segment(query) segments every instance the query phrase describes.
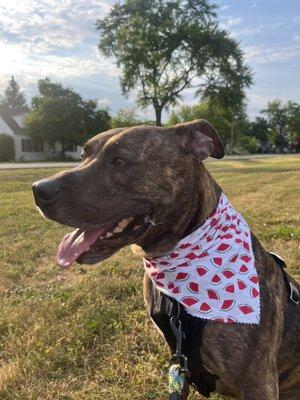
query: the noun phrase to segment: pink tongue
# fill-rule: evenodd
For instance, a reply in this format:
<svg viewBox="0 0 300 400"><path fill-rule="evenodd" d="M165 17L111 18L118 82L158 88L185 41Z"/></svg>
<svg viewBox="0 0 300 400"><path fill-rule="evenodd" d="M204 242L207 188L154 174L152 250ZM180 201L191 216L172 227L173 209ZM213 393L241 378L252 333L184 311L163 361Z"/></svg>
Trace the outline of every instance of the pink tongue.
<svg viewBox="0 0 300 400"><path fill-rule="evenodd" d="M64 236L59 246L57 256L57 261L58 265L64 268L70 267L80 255L86 251L99 237L105 230L105 228L98 229L90 230L86 231L78 229Z"/></svg>

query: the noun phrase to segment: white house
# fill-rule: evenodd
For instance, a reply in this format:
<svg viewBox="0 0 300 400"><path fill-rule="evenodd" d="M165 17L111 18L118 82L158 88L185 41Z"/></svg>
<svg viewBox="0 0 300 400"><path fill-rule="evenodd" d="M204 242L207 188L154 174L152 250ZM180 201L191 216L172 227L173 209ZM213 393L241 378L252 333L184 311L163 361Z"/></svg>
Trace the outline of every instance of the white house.
<svg viewBox="0 0 300 400"><path fill-rule="evenodd" d="M14 113L8 108L6 106L0 105L0 133L4 133L13 137L15 145L15 161L30 161L51 160L59 157L61 150L61 145L58 141L52 149L47 142L41 144L34 143L27 135L23 134L22 129L24 126L25 120L28 113L24 112L20 113ZM67 158L71 158L75 160L80 159L82 148L79 146L74 145L68 147L65 153Z"/></svg>

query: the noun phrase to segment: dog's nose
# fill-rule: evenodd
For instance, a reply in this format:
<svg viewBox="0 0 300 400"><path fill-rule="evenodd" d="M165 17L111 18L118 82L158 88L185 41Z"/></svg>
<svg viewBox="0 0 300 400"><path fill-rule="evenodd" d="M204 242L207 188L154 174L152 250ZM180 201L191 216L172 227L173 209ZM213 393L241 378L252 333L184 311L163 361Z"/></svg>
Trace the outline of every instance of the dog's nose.
<svg viewBox="0 0 300 400"><path fill-rule="evenodd" d="M51 202L58 195L59 191L59 189L56 183L52 180L47 179L43 179L34 183L33 182L32 188L36 201L43 202Z"/></svg>

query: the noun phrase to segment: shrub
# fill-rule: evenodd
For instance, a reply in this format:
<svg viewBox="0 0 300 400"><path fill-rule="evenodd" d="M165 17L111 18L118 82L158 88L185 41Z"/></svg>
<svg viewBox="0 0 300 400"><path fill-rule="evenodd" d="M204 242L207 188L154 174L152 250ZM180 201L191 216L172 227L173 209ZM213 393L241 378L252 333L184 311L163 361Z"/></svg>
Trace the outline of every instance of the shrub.
<svg viewBox="0 0 300 400"><path fill-rule="evenodd" d="M239 150L237 153L239 154L256 153L257 151L258 146L257 145L257 141L255 137L245 136L241 136L238 140L237 146Z"/></svg>
<svg viewBox="0 0 300 400"><path fill-rule="evenodd" d="M9 161L14 160L15 156L15 146L14 139L10 136L6 134L2 133L1 135L0 133L0 161Z"/></svg>

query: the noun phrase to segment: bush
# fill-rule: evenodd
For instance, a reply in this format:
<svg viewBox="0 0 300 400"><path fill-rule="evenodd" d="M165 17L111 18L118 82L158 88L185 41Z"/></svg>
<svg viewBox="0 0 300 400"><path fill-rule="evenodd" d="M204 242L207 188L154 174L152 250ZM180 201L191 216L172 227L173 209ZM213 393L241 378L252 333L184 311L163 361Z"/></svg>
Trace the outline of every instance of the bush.
<svg viewBox="0 0 300 400"><path fill-rule="evenodd" d="M242 136L240 137L239 137L237 145L238 149L237 153L239 154L256 153L258 148L257 141L255 137L246 136Z"/></svg>
<svg viewBox="0 0 300 400"><path fill-rule="evenodd" d="M0 133L0 161L9 161L14 160L15 156L15 146L14 139L10 136L6 134L2 133L1 135Z"/></svg>

